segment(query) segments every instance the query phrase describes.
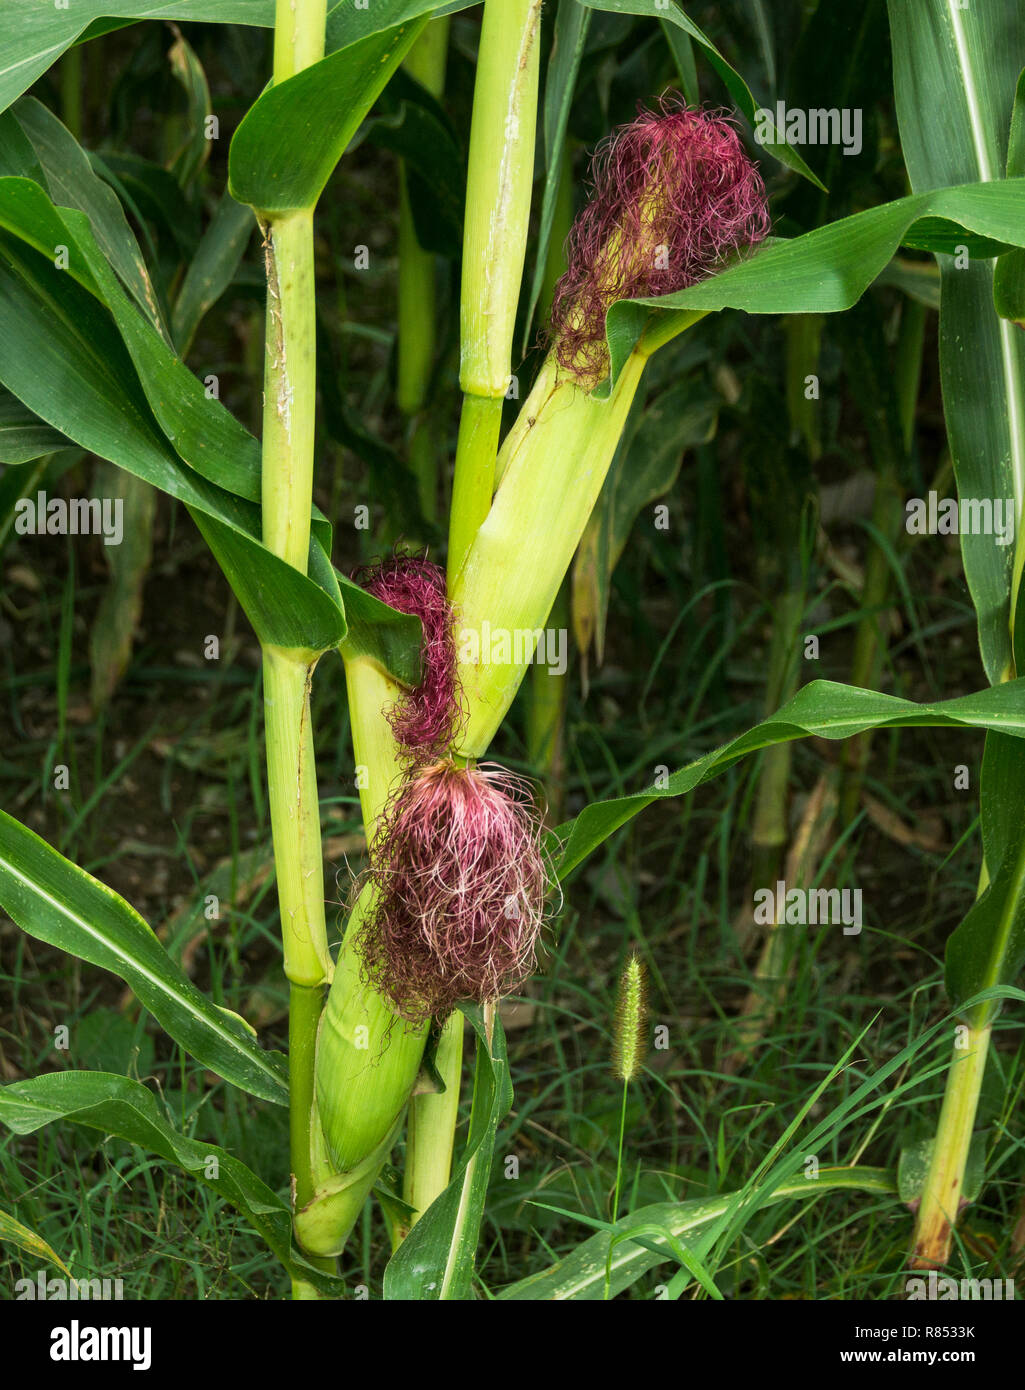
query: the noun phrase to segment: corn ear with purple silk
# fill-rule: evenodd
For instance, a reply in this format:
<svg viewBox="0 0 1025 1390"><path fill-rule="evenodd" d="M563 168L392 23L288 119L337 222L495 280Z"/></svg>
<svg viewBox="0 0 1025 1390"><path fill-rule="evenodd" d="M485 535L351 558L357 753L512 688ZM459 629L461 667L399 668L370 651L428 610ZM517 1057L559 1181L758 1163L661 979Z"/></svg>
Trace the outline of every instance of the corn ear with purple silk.
<svg viewBox="0 0 1025 1390"><path fill-rule="evenodd" d="M768 229L764 187L730 120L668 98L658 112L642 111L636 120L616 130L591 163L592 196L574 224L568 242L568 269L555 291L549 355L498 457L494 501L455 577L451 595L457 614L460 675L469 711L458 748L463 757L480 758L504 718L527 669L615 455L648 355L703 315L673 315L643 334L604 398L594 390L612 367L606 337L607 312L617 300L668 295L712 273L731 257L764 237Z"/></svg>

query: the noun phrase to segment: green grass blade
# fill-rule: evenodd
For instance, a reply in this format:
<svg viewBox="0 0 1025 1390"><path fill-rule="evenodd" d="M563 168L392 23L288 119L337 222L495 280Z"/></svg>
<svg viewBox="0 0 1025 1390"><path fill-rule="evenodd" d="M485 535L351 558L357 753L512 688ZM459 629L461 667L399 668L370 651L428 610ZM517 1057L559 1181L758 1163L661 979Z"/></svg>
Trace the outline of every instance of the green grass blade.
<svg viewBox="0 0 1025 1390"><path fill-rule="evenodd" d="M612 1253L610 1297L624 1292L653 1267L674 1257L672 1241L695 1235L727 1212L736 1194L726 1194L713 1197L653 1204L626 1215L612 1226L605 1226L559 1262L500 1291L496 1297L502 1301L590 1301L603 1299L610 1231L619 1237ZM780 1185L771 1196L770 1202L811 1197L828 1190L849 1189L896 1196L896 1179L884 1169L856 1168L822 1168L814 1181L802 1179ZM663 1234L650 1245L631 1240L631 1231L646 1238L651 1228Z"/></svg>
<svg viewBox="0 0 1025 1390"><path fill-rule="evenodd" d="M993 313L993 264L986 261L965 266L946 256L939 257L942 286L940 318L940 364L946 426L960 496L1016 499L1017 548L994 546L992 536L966 533L960 537L965 573L976 611L983 662L990 681L999 681L1010 668L1012 591L1021 574L1021 524L1025 495L1025 356L1019 328ZM894 91L903 152L912 188L918 194L947 185L1002 180L1007 167L1008 137L1019 72L1025 60L1025 12L1000 0L977 0L969 7L929 0L889 0L894 66Z"/></svg>

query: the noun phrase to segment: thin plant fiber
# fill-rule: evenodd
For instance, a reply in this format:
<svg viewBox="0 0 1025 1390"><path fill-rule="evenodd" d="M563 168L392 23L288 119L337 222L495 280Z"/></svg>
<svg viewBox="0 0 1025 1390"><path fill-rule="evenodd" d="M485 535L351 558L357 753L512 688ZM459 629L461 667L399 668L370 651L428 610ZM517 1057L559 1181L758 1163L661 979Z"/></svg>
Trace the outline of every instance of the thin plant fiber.
<svg viewBox="0 0 1025 1390"><path fill-rule="evenodd" d="M403 694L385 713L397 742L407 758L417 764L438 758L452 742L461 717L452 609L448 599L444 569L418 554L398 554L356 571L352 578L373 596L398 611L418 617L422 623L421 683Z"/></svg>
<svg viewBox="0 0 1025 1390"><path fill-rule="evenodd" d="M462 768L446 760L418 769L397 791L383 813L374 841L368 875L375 887L375 905L361 926L360 951L369 980L390 1000L397 1014L411 1024L445 1018L460 1001L492 1002L511 991L533 972L549 879L541 842L541 821L526 785L495 763Z"/></svg>
<svg viewBox="0 0 1025 1390"><path fill-rule="evenodd" d="M617 128L595 152L590 173L593 193L572 227L566 246L568 268L555 290L550 334L559 364L589 384L596 384L609 369L604 316L614 300L662 296L687 288L717 270L734 252L763 240L770 227L764 183L726 113L688 107L679 96L668 94L655 112L640 106L636 120Z"/></svg>

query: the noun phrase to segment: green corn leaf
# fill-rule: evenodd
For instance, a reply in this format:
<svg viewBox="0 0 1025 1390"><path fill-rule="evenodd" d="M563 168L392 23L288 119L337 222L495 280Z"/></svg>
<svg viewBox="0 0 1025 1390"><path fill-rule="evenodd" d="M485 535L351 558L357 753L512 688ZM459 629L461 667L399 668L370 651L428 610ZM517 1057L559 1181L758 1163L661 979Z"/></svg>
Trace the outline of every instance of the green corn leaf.
<svg viewBox="0 0 1025 1390"><path fill-rule="evenodd" d="M35 413L79 443L187 503L263 643L327 651L348 634L338 585L326 556L331 527L315 518L309 579L266 551L261 543L258 510L246 504L259 500L259 444L192 374L154 326L143 319L122 288L96 240L88 214L55 206L38 184L24 177L0 178L0 227L7 227L7 305L0 288L0 321L12 324L6 357L10 378L0 362L0 378ZM359 646L405 683L417 660L418 629L383 605L362 602ZM189 291L192 305L177 327L191 332L203 307L206 270ZM44 381L32 365L45 358L62 366ZM51 259L57 246L68 248L67 269L55 269ZM247 212L236 205L228 220L231 227ZM195 470L191 479L179 459ZM174 451L161 446L161 432ZM33 339L31 351L19 339ZM113 323L97 305L106 305Z"/></svg>
<svg viewBox="0 0 1025 1390"><path fill-rule="evenodd" d="M941 254L940 366L947 434L960 496L1016 499L1018 554L993 544L992 536L966 533L960 537L965 573L976 611L983 664L991 682L999 681L1012 668L1012 585L1016 589L1021 569L1021 523L1025 494L1025 346L1017 326L993 313L994 265L986 260L965 266ZM967 7L940 0L889 0L896 106L903 152L912 188L917 195L947 185L981 181L988 193L1004 177L1025 174L1016 149L1009 150L1009 135L1019 74L1025 55L1025 11L1002 0L975 0Z"/></svg>
<svg viewBox="0 0 1025 1390"><path fill-rule="evenodd" d="M477 1033L476 1068L472 1109L466 1147L449 1185L424 1213L389 1262L385 1272L384 1296L392 1300L462 1300L470 1297L474 1262L489 1179L497 1126L512 1106L512 1092L502 1026L496 1014L492 1042L489 1048L482 1012L476 1005L462 1008Z"/></svg>
<svg viewBox="0 0 1025 1390"><path fill-rule="evenodd" d="M962 1008L970 997L994 987L1013 983L1025 965L1025 840L1021 827L1021 809L1025 801L1025 747L1015 738L992 732L987 735L980 782L980 809L984 859L990 882L948 940L945 959L946 994L955 1008ZM991 1002L982 1010L989 1021L995 1016L1000 1005Z"/></svg>
<svg viewBox="0 0 1025 1390"><path fill-rule="evenodd" d="M196 53L182 35L178 34L168 52L168 59L172 72L184 91L187 107L187 136L170 165L170 171L182 189L188 189L209 157L211 146L205 131L206 118L213 108L205 73Z"/></svg>
<svg viewBox="0 0 1025 1390"><path fill-rule="evenodd" d="M168 1121L153 1094L140 1083L126 1077L104 1072L64 1071L0 1087L0 1122L16 1134L30 1134L51 1123L64 1120L143 1147L214 1189L246 1218L290 1273L313 1283L336 1298L346 1291L343 1281L315 1270L291 1249L291 1216L286 1202L268 1187L246 1164L216 1145L181 1135Z"/></svg>
<svg viewBox="0 0 1025 1390"><path fill-rule="evenodd" d="M270 645L320 652L336 647L347 633L346 617L337 596L326 591L316 578L331 571L315 537L311 543L311 574L309 578L264 547L255 537L203 510L189 508L194 521L211 548L261 642Z"/></svg>
<svg viewBox="0 0 1025 1390"><path fill-rule="evenodd" d="M618 1237L612 1251L610 1297L624 1292L655 1267L677 1257L672 1246L683 1237L694 1237L728 1211L737 1193L712 1197L654 1204L642 1207L592 1236L556 1264L502 1289L496 1296L499 1301L591 1301L604 1299L610 1235ZM800 1179L782 1184L767 1201L771 1203L813 1197L829 1190L857 1190L896 1196L896 1180L887 1170L862 1167L846 1168L821 1168L817 1180ZM651 1240L647 1233L653 1228L662 1233L661 1239Z"/></svg>
<svg viewBox="0 0 1025 1390"><path fill-rule="evenodd" d="M340 649L346 658L370 656L389 674L406 686L416 686L421 680L420 658L422 639L422 624L415 616L402 614L382 603L339 572L336 576L343 595L347 620L347 632Z"/></svg>
<svg viewBox="0 0 1025 1390"><path fill-rule="evenodd" d="M91 293L109 310L130 358L151 412L179 456L207 480L250 501L260 500L260 460L258 443L186 367L163 336L141 317L122 289L95 238L87 214L53 205L39 185L24 179L0 178L0 225L53 264L57 246L66 248L67 269L57 268L56 276L73 279Z"/></svg>
<svg viewBox="0 0 1025 1390"><path fill-rule="evenodd" d="M990 256L1025 243L1025 178L1016 178L933 190L901 199L841 219L791 240L774 239L763 244L748 258L714 276L674 295L615 302L608 311L606 325L614 381L642 337L653 347L701 315L728 307L758 314L831 313L849 309L884 271L901 244L929 250L949 250L965 244L970 254Z"/></svg>
<svg viewBox="0 0 1025 1390"><path fill-rule="evenodd" d="M9 113L32 147L43 176L42 182L55 206L77 209L87 216L98 247L149 322L163 333L154 287L141 251L117 195L93 170L86 153L58 118L34 98L23 98ZM6 162L7 143L0 138L0 158Z"/></svg>
<svg viewBox="0 0 1025 1390"><path fill-rule="evenodd" d="M232 197L264 214L279 215L312 209L364 117L428 21L424 17L363 37L262 93L234 134L229 153L229 186Z"/></svg>
<svg viewBox="0 0 1025 1390"><path fill-rule="evenodd" d="M69 446L70 442L67 438L33 413L19 400L7 390L0 388L0 463L15 465L31 461Z"/></svg>
<svg viewBox="0 0 1025 1390"><path fill-rule="evenodd" d="M152 557L152 538L157 499L155 491L140 479L127 475L110 463L101 463L93 473L93 491L105 497L120 497L122 505L122 543L107 548L106 561L109 571L109 582L91 625L89 641L90 677L90 705L95 712L107 704L130 661L134 639L141 615L143 590Z"/></svg>
<svg viewBox="0 0 1025 1390"><path fill-rule="evenodd" d="M87 450L108 459L188 505L197 523L202 516L212 546L229 579L239 579L245 608L261 640L276 645L328 649L345 636L344 614L319 585L265 550L259 539L259 512L256 506L213 485L179 460L153 420L128 355L110 319L98 303L67 274L55 270L39 257L0 237L0 380L31 410Z"/></svg>
<svg viewBox="0 0 1025 1390"><path fill-rule="evenodd" d="M702 49L708 61L719 75L733 100L748 121L754 125L757 105L749 87L737 71L732 67L702 30L688 18L676 0L617 0L580 0L587 8L615 13L645 16L679 28ZM787 144L781 132L777 132L781 138L765 141L764 149L786 166L802 175L820 188L824 187L795 149Z"/></svg>
<svg viewBox="0 0 1025 1390"><path fill-rule="evenodd" d="M114 973L125 982L171 1037L201 1063L249 1093L279 1104L287 1104L288 1094L285 1060L280 1054L261 1050L243 1024L237 1023L201 994L171 957L142 917L122 898L67 859L18 822L0 810L0 906L28 934Z"/></svg>
<svg viewBox="0 0 1025 1390"><path fill-rule="evenodd" d="M168 19L197 23L220 23L272 28L275 20L275 0L163 0L76 0L65 8L27 0L8 6L4 15L3 50L0 59L0 112L18 98L76 42L97 37L142 20ZM364 9L357 9L351 0L337 0L329 6L326 30L326 48L329 53L354 43L357 39L435 11L450 13L470 7L474 0L376 0Z"/></svg>
<svg viewBox="0 0 1025 1390"><path fill-rule="evenodd" d="M797 695L768 720L665 778L665 783L638 794L593 803L550 835L547 843L559 878L564 877L620 826L658 799L683 795L717 775L750 752L809 735L838 741L874 728L922 726L992 729L1017 739L1025 737L1025 680L1016 680L967 696L926 705L829 681L817 680L805 686Z"/></svg>

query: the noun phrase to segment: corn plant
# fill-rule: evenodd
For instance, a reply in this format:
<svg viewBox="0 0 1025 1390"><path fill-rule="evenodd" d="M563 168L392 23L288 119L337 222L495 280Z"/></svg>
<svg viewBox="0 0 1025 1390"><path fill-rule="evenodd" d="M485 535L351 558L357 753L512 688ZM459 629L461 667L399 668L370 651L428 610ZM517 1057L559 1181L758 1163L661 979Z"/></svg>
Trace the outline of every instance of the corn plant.
<svg viewBox="0 0 1025 1390"><path fill-rule="evenodd" d="M827 191L773 112L676 0L559 0L487 0L479 11L461 226L457 372L441 356L437 266L409 131L418 120L441 141L450 23L469 3L212 0L159 6L86 0L52 11L8 1L0 89L0 354L4 508L91 454L185 507L260 643L266 787L288 1011L288 1054L263 1046L251 1024L204 993L130 903L6 811L0 812L0 905L21 931L119 977L181 1050L234 1089L288 1111L289 1172L263 1171L186 1130L142 1080L97 1070L50 1071L0 1087L0 1120L18 1136L55 1124L87 1127L146 1148L234 1205L284 1265L296 1299L342 1298L349 1288L338 1267L372 1195L384 1211L392 1251L382 1283L387 1299L470 1299L497 1133L514 1100L500 1004L536 971L578 867L636 815L689 793L761 752L755 876L774 879L784 848L788 749L797 739L855 740L843 769L850 816L859 805L870 733L916 727L987 732L979 798L984 858L979 898L946 951L950 1016L927 1029L822 1120L815 1109L854 1052L848 1049L735 1193L620 1210L628 1088L644 1062L640 962L628 966L619 1153L611 1217L563 1261L501 1289L501 1299L616 1297L661 1261L679 1266L669 1288L717 1297L724 1253L761 1208L835 1190L898 1197L895 1174L854 1161L799 1178L802 1155L831 1140L852 1108L887 1104L874 1093L951 1026L957 1041L935 1140L908 1156L899 1196L917 1206L913 1260L943 1265L962 1199L992 1028L1023 964L1021 834L1013 816L1024 786L1025 689L1016 674L1025 448L1020 331L1025 234L1025 36L1010 0L983 0L954 17L936 0L889 0L896 103L911 192L835 217L793 212L796 236L774 226L774 181L784 180L796 206ZM808 586L812 482L787 454L758 459L765 517L786 506L775 536L786 595L775 616L766 718L678 770L644 778L552 827L529 780L488 759L554 613L571 614L580 650L602 656L611 578L637 514L674 484L684 448L707 447L726 404L678 365L688 347L744 316L786 316L792 427L816 462L819 426L794 388L836 315L853 333L879 279L899 276L903 251L937 256L942 277L941 364L947 430L961 496L1012 497L1018 530L1007 552L967 536L962 549L988 684L973 694L920 703L880 691L879 630L864 616L854 683L798 682L795 652ZM272 31L272 67L231 137L227 187L193 260L158 278L116 188L76 137L77 61L109 26L145 19L251 26ZM334 390L316 259L330 183L350 146L365 137L399 153L396 393L407 453L392 493L406 492L417 533L404 543L397 510L380 525L381 551L348 574L334 565L336 517L313 505L319 464L317 400ZM595 140L573 217L570 112L595 17L633 15L673 60L680 90L636 91L639 111ZM264 269L263 384L259 440L184 361L206 310L227 283L254 228ZM332 950L318 786L315 671L341 659L367 861L347 897L343 939ZM905 430L892 455L878 457L876 541L862 602L884 607ZM530 741L549 776L566 690L534 683ZM58 58L69 65L65 122L26 91ZM921 314L908 310L898 355L912 400L923 352ZM466 1022L475 1052L468 1130L457 1145ZM698 72L718 82L719 110L699 101ZM946 111L949 140L932 136L935 108Z"/></svg>

